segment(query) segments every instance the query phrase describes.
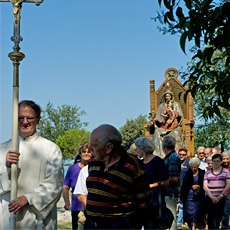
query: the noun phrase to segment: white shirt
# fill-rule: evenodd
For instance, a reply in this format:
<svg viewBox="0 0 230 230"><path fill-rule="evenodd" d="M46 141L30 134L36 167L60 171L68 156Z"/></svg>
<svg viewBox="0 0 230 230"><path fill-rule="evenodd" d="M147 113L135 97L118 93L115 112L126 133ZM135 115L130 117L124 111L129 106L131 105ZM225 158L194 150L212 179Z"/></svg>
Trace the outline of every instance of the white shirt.
<svg viewBox="0 0 230 230"><path fill-rule="evenodd" d="M201 161L200 166L199 164L199 168L203 170L207 168L208 166L207 162L205 161Z"/></svg>
<svg viewBox="0 0 230 230"><path fill-rule="evenodd" d="M82 195L86 195L87 197L88 192L86 184L86 179L88 176L88 165L84 167L83 167L80 172L75 188L73 194L77 195L81 194Z"/></svg>

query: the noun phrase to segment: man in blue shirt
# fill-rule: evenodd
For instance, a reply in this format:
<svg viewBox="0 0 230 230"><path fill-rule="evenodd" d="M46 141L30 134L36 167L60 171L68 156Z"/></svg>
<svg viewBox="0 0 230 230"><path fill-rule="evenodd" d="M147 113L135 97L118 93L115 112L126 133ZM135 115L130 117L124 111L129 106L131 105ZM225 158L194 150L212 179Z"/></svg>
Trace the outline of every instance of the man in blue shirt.
<svg viewBox="0 0 230 230"><path fill-rule="evenodd" d="M174 137L170 136L166 136L163 141L162 144L162 148L166 156L164 161L168 169L169 175L169 186L165 188L165 199L167 208L169 208L172 212L174 216L174 220L170 229L171 230L177 230L176 215L177 198L178 198L180 194L180 180L181 162L179 157L175 151L175 149L176 141Z"/></svg>
<svg viewBox="0 0 230 230"><path fill-rule="evenodd" d="M180 148L178 152L178 154L180 158L181 162L181 166L180 181L180 188L182 185L183 179L186 173L189 169L190 167L189 163L189 159L187 159L187 149L185 148ZM183 213L183 204L179 203L179 211L177 221L177 227L180 227L182 225Z"/></svg>

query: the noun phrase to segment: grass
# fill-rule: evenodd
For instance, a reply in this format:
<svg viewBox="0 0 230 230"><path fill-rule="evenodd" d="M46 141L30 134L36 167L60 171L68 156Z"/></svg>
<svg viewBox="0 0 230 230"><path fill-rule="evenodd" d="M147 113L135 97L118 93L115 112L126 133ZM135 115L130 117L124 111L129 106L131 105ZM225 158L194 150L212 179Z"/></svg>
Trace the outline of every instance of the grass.
<svg viewBox="0 0 230 230"><path fill-rule="evenodd" d="M72 230L72 223L70 222L66 222L58 221L57 225L57 229L60 230L70 230L68 229Z"/></svg>

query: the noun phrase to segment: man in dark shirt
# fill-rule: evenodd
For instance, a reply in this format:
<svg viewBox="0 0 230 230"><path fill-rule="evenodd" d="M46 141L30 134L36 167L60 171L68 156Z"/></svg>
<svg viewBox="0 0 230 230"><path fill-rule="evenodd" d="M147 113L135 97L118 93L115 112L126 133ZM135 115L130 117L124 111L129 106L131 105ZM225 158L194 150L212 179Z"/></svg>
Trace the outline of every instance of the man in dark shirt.
<svg viewBox="0 0 230 230"><path fill-rule="evenodd" d="M175 149L176 141L174 137L170 136L166 136L163 141L162 144L162 148L166 156L164 161L168 169L169 175L169 186L165 187L165 199L167 208L169 208L172 212L174 216L174 220L171 227L171 230L175 230L177 229L176 218L176 214L177 198L179 198L180 192L180 178L181 164L180 159L178 155L175 151Z"/></svg>
<svg viewBox="0 0 230 230"><path fill-rule="evenodd" d="M186 173L189 169L190 167L189 163L189 159L187 159L187 149L185 148L180 148L178 152L178 154L180 158L181 162L181 166L180 181L180 188L182 185L183 179ZM180 227L182 225L183 213L183 204L179 203L179 211L177 221L177 227Z"/></svg>
<svg viewBox="0 0 230 230"><path fill-rule="evenodd" d="M89 150L95 155L95 161L89 162L89 175L86 182L88 191L86 210L87 214L85 229L131 229L133 228L141 230L142 222L152 206L152 200L146 171L145 171L143 163L133 155L127 153L121 145L122 141L121 135L117 129L110 125L101 125L92 132L90 136L90 143Z"/></svg>

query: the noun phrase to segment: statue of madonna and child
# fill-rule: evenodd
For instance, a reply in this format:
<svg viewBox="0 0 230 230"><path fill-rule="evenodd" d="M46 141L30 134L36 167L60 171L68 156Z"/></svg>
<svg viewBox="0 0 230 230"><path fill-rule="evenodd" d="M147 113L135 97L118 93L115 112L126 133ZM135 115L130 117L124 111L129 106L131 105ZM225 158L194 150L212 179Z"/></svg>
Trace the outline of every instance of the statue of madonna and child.
<svg viewBox="0 0 230 230"><path fill-rule="evenodd" d="M183 141L182 134L183 113L179 103L174 100L174 96L172 92L170 91L166 91L163 96L161 102L153 119L153 122L155 126L155 131L153 136L153 140L155 144L155 154L163 158L164 154L164 153L162 149L162 142L165 136L172 136L176 139L177 145L176 143L176 148L178 149L183 146L182 145L182 139Z"/></svg>

